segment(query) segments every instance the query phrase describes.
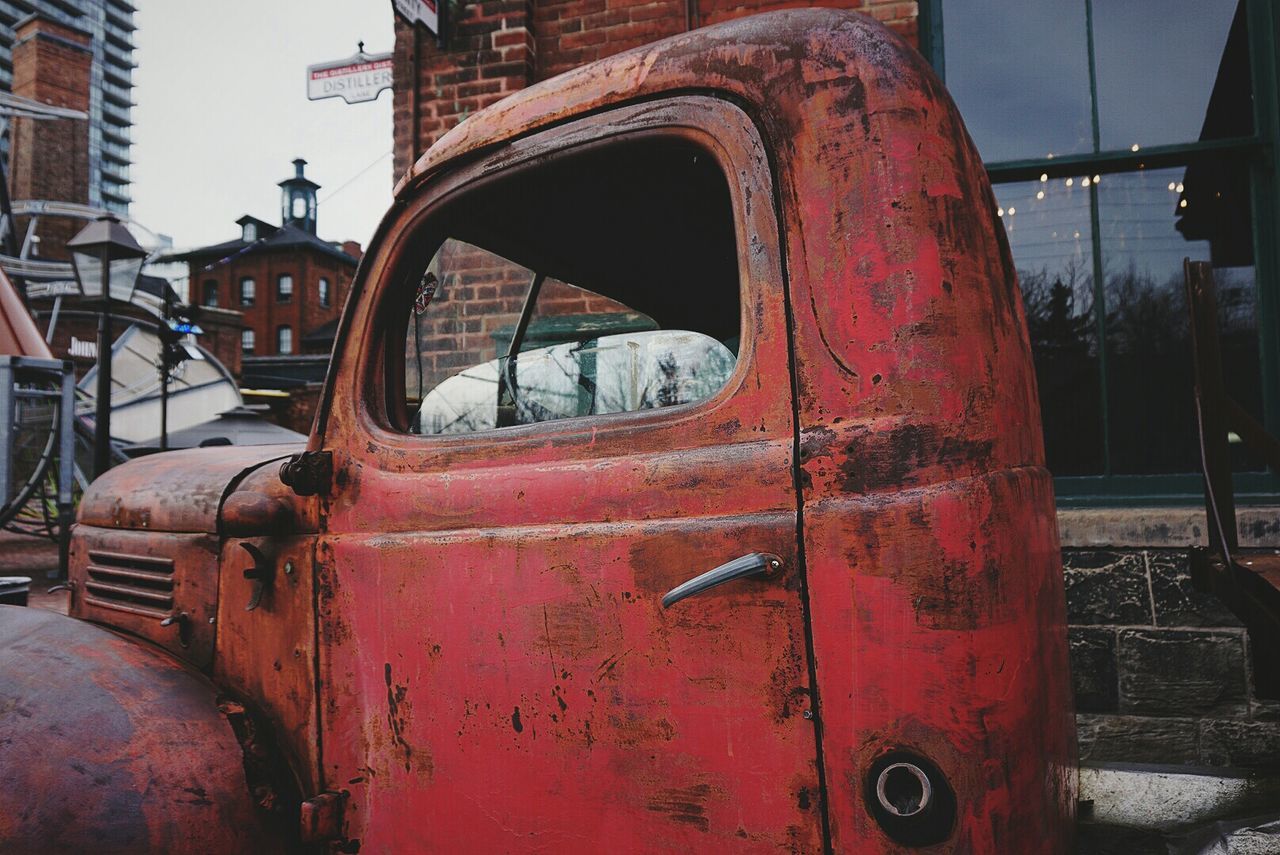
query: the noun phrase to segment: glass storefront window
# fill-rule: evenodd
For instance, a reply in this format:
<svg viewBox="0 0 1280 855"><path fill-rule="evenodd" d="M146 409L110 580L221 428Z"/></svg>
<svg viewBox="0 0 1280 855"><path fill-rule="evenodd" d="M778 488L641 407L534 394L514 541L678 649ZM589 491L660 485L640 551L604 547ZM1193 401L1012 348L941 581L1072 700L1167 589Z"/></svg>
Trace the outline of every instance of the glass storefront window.
<svg viewBox="0 0 1280 855"><path fill-rule="evenodd" d="M931 5L929 26L941 26L946 81L994 180L997 203L1021 283L1039 385L1048 464L1056 476L1114 477L1196 474L1200 467L1183 265L1184 258L1211 261L1218 293L1224 378L1228 393L1260 421L1265 411L1261 343L1275 324L1258 321L1258 291L1272 287L1255 266L1255 153L1263 153L1255 126L1249 37L1244 0L1039 0L1002 6L971 0L948 0ZM1238 473L1264 468L1234 443L1232 464Z"/></svg>
<svg viewBox="0 0 1280 855"><path fill-rule="evenodd" d="M1231 221L1212 219L1191 230L1180 217L1191 210L1187 182L1195 180L1196 170L1175 168L1110 175L1097 187L1104 267L1111 465L1116 474L1158 474L1196 471L1200 467L1197 425L1194 411L1188 312L1185 295L1183 259L1210 260L1227 252L1219 247L1238 238ZM1233 257L1240 266L1215 265L1215 282L1221 306L1220 333L1228 384L1241 404L1261 419L1259 355L1255 315L1255 276L1251 258ZM1247 195L1232 206L1248 212ZM1250 468L1242 454L1236 468ZM1187 230L1200 239L1188 240Z"/></svg>
<svg viewBox="0 0 1280 855"><path fill-rule="evenodd" d="M1095 316L1089 201L1089 188L1080 186L1080 179L1047 179L1043 181L999 185L995 188L1000 218L1008 237L1020 282L1037 375L1049 468L1057 475L1097 475L1104 470L1100 380Z"/></svg>
<svg viewBox="0 0 1280 855"><path fill-rule="evenodd" d="M1084 3L1058 0L1032 0L1003 4L982 0L946 0L944 37L948 59L946 83L985 162L1087 152L1092 144L1089 78Z"/></svg>
<svg viewBox="0 0 1280 855"><path fill-rule="evenodd" d="M1235 34L1231 31L1239 0L1092 0L1097 86L1100 151L1179 143L1230 136L1247 136L1253 132L1249 99L1233 98L1245 122L1228 130L1205 121L1218 77L1242 78L1216 96L1223 100L1229 92L1239 96L1248 85L1247 47L1242 14Z"/></svg>

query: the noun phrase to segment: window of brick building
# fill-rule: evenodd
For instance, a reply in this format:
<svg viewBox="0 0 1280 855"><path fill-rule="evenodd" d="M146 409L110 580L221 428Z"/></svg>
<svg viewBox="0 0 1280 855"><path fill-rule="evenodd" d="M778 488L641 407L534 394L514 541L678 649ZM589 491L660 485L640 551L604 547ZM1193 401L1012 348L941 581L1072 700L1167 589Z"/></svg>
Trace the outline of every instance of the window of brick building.
<svg viewBox="0 0 1280 855"><path fill-rule="evenodd" d="M402 316L407 318L401 394L403 427L420 434L467 433L569 418L597 417L697 403L717 395L735 371L739 341L740 289L734 219L728 184L715 159L690 142L626 143L554 161L470 191L438 218L447 233L436 235L430 260L406 282ZM504 199L541 200L525 206L499 203Z"/></svg>
<svg viewBox="0 0 1280 855"><path fill-rule="evenodd" d="M329 308L331 304L330 285L329 278L321 277L318 283L318 301L320 306L324 308Z"/></svg>
<svg viewBox="0 0 1280 855"><path fill-rule="evenodd" d="M244 329L241 334L241 343L242 353L246 355L251 355L254 353L255 341L255 332L251 329Z"/></svg>
<svg viewBox="0 0 1280 855"><path fill-rule="evenodd" d="M287 303L291 301L293 290L293 277L289 274L282 274L277 277L276 299L278 303Z"/></svg>
<svg viewBox="0 0 1280 855"><path fill-rule="evenodd" d="M1274 432L1280 431L1280 394L1261 380L1280 372L1277 319L1259 311L1277 290L1275 187L1265 174L1280 163L1258 134L1258 116L1277 109L1275 81L1254 87L1252 68L1273 67L1275 44L1250 3L1239 0L1032 0L1010 5L969 0L924 3L922 43L940 69L987 167L1022 289L1035 359L1049 469L1059 478L1058 495L1086 500L1180 493L1198 501L1200 463L1182 263L1184 257L1212 262L1218 291L1224 374L1229 393ZM1240 491L1269 494L1280 486L1241 445L1232 445Z"/></svg>
<svg viewBox="0 0 1280 855"><path fill-rule="evenodd" d="M218 307L218 284L216 280L206 280L203 284L202 289L201 304L208 307Z"/></svg>
<svg viewBox="0 0 1280 855"><path fill-rule="evenodd" d="M293 353L293 332L291 326L287 325L283 325L277 328L277 353L281 355L287 355Z"/></svg>
<svg viewBox="0 0 1280 855"><path fill-rule="evenodd" d="M255 283L254 279L248 277L240 278L239 287L240 306L249 307L254 306L255 300Z"/></svg>

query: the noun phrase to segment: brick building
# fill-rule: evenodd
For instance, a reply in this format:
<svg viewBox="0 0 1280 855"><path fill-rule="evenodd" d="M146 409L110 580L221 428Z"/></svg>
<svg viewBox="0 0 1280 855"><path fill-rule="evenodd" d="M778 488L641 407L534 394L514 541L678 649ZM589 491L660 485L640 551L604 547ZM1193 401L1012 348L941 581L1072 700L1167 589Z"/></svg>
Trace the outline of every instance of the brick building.
<svg viewBox="0 0 1280 855"><path fill-rule="evenodd" d="M16 200L52 200L88 204L90 200L89 119L40 120L19 116L11 120L9 173L10 197ZM35 14L17 25L12 51L14 72L12 94L53 106L88 113L91 97L92 40L88 33ZM65 258L64 245L84 224L60 217L45 224L41 231L41 254L53 258Z"/></svg>
<svg viewBox="0 0 1280 855"><path fill-rule="evenodd" d="M1206 536L1180 267L1183 256L1213 261L1223 303L1223 355L1231 394L1280 435L1280 236L1280 93L1275 82L1280 14L1271 4L1232 0L1139 2L1092 11L1084 0L991 4L981 0L853 0L820 4L854 9L877 18L919 48L950 89L985 160L1022 284L1039 384L1048 462L1056 477L1082 759L1280 768L1280 700L1257 690L1252 669L1262 653L1239 617L1191 584L1191 559ZM399 176L435 141L470 114L530 85L583 64L703 25L802 4L765 0L491 0L453 5L443 38L396 19L394 155ZM1243 543L1258 548L1280 548L1280 478L1238 447L1234 465ZM418 372L448 372L457 343L423 335Z"/></svg>
<svg viewBox="0 0 1280 855"><path fill-rule="evenodd" d="M326 362L332 345L332 335L362 250L354 241L337 244L320 239L316 233L317 216L316 191L320 187L304 175L305 160L296 159L294 175L280 182L283 212L279 226L247 214L236 221L241 233L233 240L170 256L168 260L187 261L192 301L206 307L232 309L243 314L240 347L247 373L255 358L310 357Z"/></svg>
<svg viewBox="0 0 1280 855"><path fill-rule="evenodd" d="M134 7L130 0L22 0L0 3L0 92L81 111L88 117L76 122L78 128L71 137L67 121L51 122L15 117L9 137L0 135L0 156L12 157L20 146L35 144L48 162L68 148L49 145L52 137L62 146L72 142L77 146L77 190L84 198L59 195L19 195L14 198L77 201L124 216L129 213L134 61ZM85 93L65 101L59 91L67 87L58 78L75 82L68 88ZM37 73L35 56L48 66Z"/></svg>
<svg viewBox="0 0 1280 855"><path fill-rule="evenodd" d="M81 230L98 204L122 214L127 208L127 187L108 179L123 168L112 160L128 159L108 138L128 135L128 110L103 98L120 100L119 90L108 95L111 77L128 76L129 52L122 52L120 20L92 20L92 16L38 4L39 12L15 20L11 41L0 31L0 89L9 88L13 95L48 105L87 113L87 118L38 119L21 115L13 116L7 142L9 191L14 202L71 202L84 207L76 217L45 211L37 216L17 216L16 242L28 244L29 257L42 262L69 261L65 242ZM41 329L47 332L54 355L72 360L79 375L95 364L97 311L73 293L57 298L37 292L28 302ZM215 310L202 318L201 344L234 373L240 372L239 313ZM112 311L119 317L114 332L122 333L130 322L152 327L156 317L138 305L117 304ZM163 279L143 275L137 289L153 298L156 306L166 291L176 300L177 296ZM128 17L117 2L82 5L111 10L113 18ZM34 283L70 278L70 270L44 272ZM112 31L104 54L104 26ZM9 13L0 8L0 25ZM4 71L11 63L12 79Z"/></svg>

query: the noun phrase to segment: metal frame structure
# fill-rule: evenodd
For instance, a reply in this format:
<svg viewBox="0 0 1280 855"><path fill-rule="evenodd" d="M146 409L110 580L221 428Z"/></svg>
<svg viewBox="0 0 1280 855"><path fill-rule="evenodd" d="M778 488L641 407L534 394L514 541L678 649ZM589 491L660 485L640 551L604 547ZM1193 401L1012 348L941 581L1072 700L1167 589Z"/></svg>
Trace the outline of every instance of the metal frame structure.
<svg viewBox="0 0 1280 855"><path fill-rule="evenodd" d="M71 361L0 355L0 525L7 525L31 496L34 486L46 477L50 466L57 462L57 513L60 576L66 576L73 508L75 434L74 429L75 379ZM11 494L10 490L13 473L17 401L23 398L53 400L57 405L56 456L52 438L26 485Z"/></svg>
<svg viewBox="0 0 1280 855"><path fill-rule="evenodd" d="M1099 137L1097 68L1094 55L1093 0L1080 0L1085 7L1093 133L1092 151L1082 154L986 163L992 185L1035 179L1045 173L1051 178L1068 177L1084 173L1104 175L1170 166L1184 166L1209 157L1233 156L1249 163L1263 411L1263 422L1271 433L1280 433L1280 147L1280 82L1277 54L1277 30L1280 14L1269 0L1244 0L1253 91L1254 131L1253 136L1150 147L1139 150L1102 150ZM1200 500L1200 476L1194 473L1163 475L1116 475L1111 470L1108 412L1108 377L1105 348L1100 348L1098 365L1103 426L1103 475L1055 478L1055 489L1062 503L1075 505L1158 504L1194 504ZM919 7L919 46L935 70L945 80L944 18L942 0L922 0ZM1094 321L1099 341L1105 341L1106 307L1100 293L1104 283L1102 239L1097 188L1089 188L1092 255L1090 261L1095 290ZM1273 472L1246 472L1233 475L1241 503L1274 501L1280 497L1280 478Z"/></svg>
<svg viewBox="0 0 1280 855"><path fill-rule="evenodd" d="M1280 442L1229 395L1224 384L1218 326L1218 313L1211 264L1187 261L1185 265L1185 284L1191 323L1196 416L1198 421L1207 520L1208 548L1192 550L1191 571L1199 586L1217 595L1247 626L1254 652L1254 682L1259 698L1280 699L1280 556L1272 550L1245 551L1240 548L1232 480L1229 432L1235 433L1251 452L1261 457L1274 470L1280 470Z"/></svg>

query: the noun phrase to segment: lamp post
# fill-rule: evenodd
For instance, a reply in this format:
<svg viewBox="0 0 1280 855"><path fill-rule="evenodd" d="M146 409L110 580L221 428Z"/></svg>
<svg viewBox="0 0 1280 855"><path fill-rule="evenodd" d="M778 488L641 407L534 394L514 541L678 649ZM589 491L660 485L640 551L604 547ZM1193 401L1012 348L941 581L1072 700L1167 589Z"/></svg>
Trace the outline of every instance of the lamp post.
<svg viewBox="0 0 1280 855"><path fill-rule="evenodd" d="M111 300L131 301L146 253L122 223L113 215L107 213L88 225L67 243L81 294L86 297L99 297L101 302L97 339L96 413L94 427L94 478L98 477L110 469L111 371L112 320L111 313Z"/></svg>

